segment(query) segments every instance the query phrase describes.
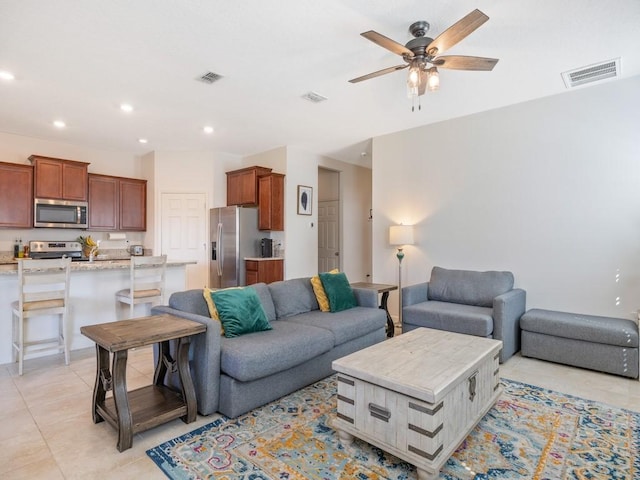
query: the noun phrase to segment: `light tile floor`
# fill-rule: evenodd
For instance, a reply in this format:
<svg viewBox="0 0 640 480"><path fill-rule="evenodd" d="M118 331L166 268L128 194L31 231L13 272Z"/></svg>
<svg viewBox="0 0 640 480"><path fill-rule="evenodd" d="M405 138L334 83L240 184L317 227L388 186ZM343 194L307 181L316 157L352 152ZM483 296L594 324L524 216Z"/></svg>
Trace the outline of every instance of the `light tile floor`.
<svg viewBox="0 0 640 480"><path fill-rule="evenodd" d="M95 377L95 350L91 348L72 352L70 365L65 367L62 355L26 361L23 376L17 376L17 364L0 365L0 479L160 479L167 478L144 453L147 449L213 421L215 416L205 417L199 416L196 422L189 424L176 420L142 433L135 435L132 448L121 453L116 450L116 431L106 423L93 424L91 414L92 390ZM501 366L500 376L635 410L640 410L640 382L624 378L521 357L517 355ZM128 389L150 384L153 372L152 352L150 347L130 351L127 374Z"/></svg>

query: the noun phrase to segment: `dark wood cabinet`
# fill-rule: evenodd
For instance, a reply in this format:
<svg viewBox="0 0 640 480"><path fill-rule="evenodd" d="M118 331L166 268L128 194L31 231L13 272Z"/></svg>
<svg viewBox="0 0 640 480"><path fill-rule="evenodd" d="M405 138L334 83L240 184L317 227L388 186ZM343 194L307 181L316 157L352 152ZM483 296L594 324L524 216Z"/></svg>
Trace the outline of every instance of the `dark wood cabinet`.
<svg viewBox="0 0 640 480"><path fill-rule="evenodd" d="M254 206L258 204L259 197L258 194L259 190L258 183L259 177L271 174L271 169L264 167L255 166L227 172L227 206L235 205Z"/></svg>
<svg viewBox="0 0 640 480"><path fill-rule="evenodd" d="M131 231L146 231L146 180L132 179L128 179L120 178L119 205L120 230Z"/></svg>
<svg viewBox="0 0 640 480"><path fill-rule="evenodd" d="M42 198L83 201L87 201L88 195L88 163L35 155L31 155L29 159L32 163L34 167L34 185L36 198Z"/></svg>
<svg viewBox="0 0 640 480"><path fill-rule="evenodd" d="M284 262L282 258L278 259L252 260L245 260L246 276L246 284L249 285L257 283L271 283L276 281L280 281L284 279Z"/></svg>
<svg viewBox="0 0 640 480"><path fill-rule="evenodd" d="M135 179L94 174L89 174L89 229L108 231L146 231L146 180Z"/></svg>
<svg viewBox="0 0 640 480"><path fill-rule="evenodd" d="M284 230L284 174L272 173L259 178L258 225L259 230L265 230L280 231Z"/></svg>
<svg viewBox="0 0 640 480"><path fill-rule="evenodd" d="M33 167L29 165L25 165L0 162L0 227L23 228L33 228Z"/></svg>

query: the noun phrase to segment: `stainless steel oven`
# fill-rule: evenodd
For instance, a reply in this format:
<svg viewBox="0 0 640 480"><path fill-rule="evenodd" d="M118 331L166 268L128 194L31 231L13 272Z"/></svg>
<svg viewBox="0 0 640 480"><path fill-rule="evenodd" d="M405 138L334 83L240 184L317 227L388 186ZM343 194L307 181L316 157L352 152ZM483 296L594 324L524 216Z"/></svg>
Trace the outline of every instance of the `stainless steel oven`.
<svg viewBox="0 0 640 480"><path fill-rule="evenodd" d="M72 201L48 199L34 199L34 227L59 228L67 228L84 229L88 228L88 203L80 201Z"/></svg>

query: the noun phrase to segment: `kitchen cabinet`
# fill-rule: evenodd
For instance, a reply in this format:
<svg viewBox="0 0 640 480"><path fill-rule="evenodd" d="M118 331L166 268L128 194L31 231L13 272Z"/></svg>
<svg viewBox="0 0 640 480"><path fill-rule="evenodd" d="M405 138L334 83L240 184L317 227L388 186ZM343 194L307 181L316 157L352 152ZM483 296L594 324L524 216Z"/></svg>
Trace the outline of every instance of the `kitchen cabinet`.
<svg viewBox="0 0 640 480"><path fill-rule="evenodd" d="M276 281L280 281L284 279L284 262L282 258L274 258L272 259L249 259L245 260L246 278L246 284L249 285L259 283L271 283Z"/></svg>
<svg viewBox="0 0 640 480"><path fill-rule="evenodd" d="M0 162L0 227L23 228L33 228L33 167L29 165L16 164Z"/></svg>
<svg viewBox="0 0 640 480"><path fill-rule="evenodd" d="M258 178L270 174L272 169L264 167L254 166L247 168L226 172L227 178L227 206L235 205L254 206L258 204L259 196Z"/></svg>
<svg viewBox="0 0 640 480"><path fill-rule="evenodd" d="M146 231L146 180L136 179L95 174L89 174L89 229L107 231Z"/></svg>
<svg viewBox="0 0 640 480"><path fill-rule="evenodd" d="M87 201L88 195L88 163L35 155L31 155L29 159L32 163L34 167L34 179L35 197L40 198L59 199L66 200Z"/></svg>
<svg viewBox="0 0 640 480"><path fill-rule="evenodd" d="M271 173L270 174L259 178L258 225L259 230L265 230L280 231L284 230L284 174Z"/></svg>

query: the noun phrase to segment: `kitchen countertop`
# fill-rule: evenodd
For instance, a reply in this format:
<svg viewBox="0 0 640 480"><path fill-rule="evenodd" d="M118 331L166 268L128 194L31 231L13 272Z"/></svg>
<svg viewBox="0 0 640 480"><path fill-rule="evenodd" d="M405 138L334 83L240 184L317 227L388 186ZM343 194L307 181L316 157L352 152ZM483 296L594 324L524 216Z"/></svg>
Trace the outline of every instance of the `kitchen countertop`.
<svg viewBox="0 0 640 480"><path fill-rule="evenodd" d="M284 258L282 257L245 257L244 260L255 261L261 261L280 260L284 260Z"/></svg>
<svg viewBox="0 0 640 480"><path fill-rule="evenodd" d="M93 262L83 261L71 263L71 271L91 271L114 270L129 270L131 261L127 259L125 260L97 260ZM0 275L17 275L17 260L8 263L0 264ZM167 261L167 267L184 266L190 264L196 264L196 261Z"/></svg>

